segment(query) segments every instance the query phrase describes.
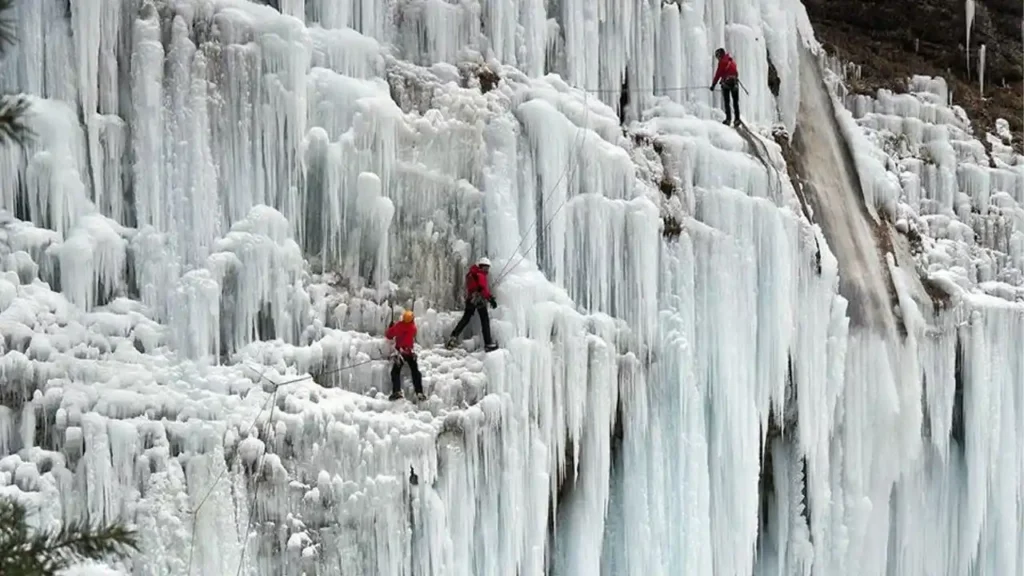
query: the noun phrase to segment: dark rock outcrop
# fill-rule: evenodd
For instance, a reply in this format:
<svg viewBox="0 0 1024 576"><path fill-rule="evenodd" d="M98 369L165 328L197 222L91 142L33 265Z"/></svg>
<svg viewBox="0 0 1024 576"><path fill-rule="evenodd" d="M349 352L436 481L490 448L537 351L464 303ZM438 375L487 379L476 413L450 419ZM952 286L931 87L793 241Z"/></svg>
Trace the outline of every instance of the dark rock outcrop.
<svg viewBox="0 0 1024 576"><path fill-rule="evenodd" d="M994 130L995 119L1002 117L1009 122L1019 152L1024 124L1021 117L1022 89L1021 21L1023 8L1018 0L976 0L975 16L970 41L970 74L965 49L966 14L964 0L804 0L817 37L830 53L862 67L861 77L850 82L851 88L858 92L871 93L882 87L899 91L906 90L904 79L914 73L945 77L951 88L954 102L966 110L978 134ZM978 51L982 43L986 45L985 94L982 100L978 85Z"/></svg>

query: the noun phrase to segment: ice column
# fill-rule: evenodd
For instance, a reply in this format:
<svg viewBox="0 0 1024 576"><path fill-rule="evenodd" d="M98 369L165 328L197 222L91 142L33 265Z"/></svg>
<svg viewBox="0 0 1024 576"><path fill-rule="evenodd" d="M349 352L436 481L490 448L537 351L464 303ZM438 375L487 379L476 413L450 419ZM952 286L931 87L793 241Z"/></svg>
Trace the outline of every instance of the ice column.
<svg viewBox="0 0 1024 576"><path fill-rule="evenodd" d="M965 33L966 37L965 46L965 53L968 78L970 74L970 38L975 16L975 8L976 10L975 0L965 0Z"/></svg>
<svg viewBox="0 0 1024 576"><path fill-rule="evenodd" d="M981 44L979 48L978 57L978 71L979 93L983 98L984 92L984 84L986 64L986 44Z"/></svg>
<svg viewBox="0 0 1024 576"><path fill-rule="evenodd" d="M395 211L393 203L387 198L381 196L382 185L379 176L365 171L358 176L357 185L358 189L356 201L360 224L358 230L353 236L358 236L350 245L355 247L361 253L360 276L369 279L376 286L383 285L390 277L388 262L388 240L390 223Z"/></svg>
<svg viewBox="0 0 1024 576"><path fill-rule="evenodd" d="M133 46L131 59L133 116L130 120L133 127L133 146L135 160L133 168L136 218L140 226L151 225L162 231L166 229L159 201L164 179L164 124L163 90L164 50L160 38L160 23L158 14L152 4L146 4L134 25Z"/></svg>

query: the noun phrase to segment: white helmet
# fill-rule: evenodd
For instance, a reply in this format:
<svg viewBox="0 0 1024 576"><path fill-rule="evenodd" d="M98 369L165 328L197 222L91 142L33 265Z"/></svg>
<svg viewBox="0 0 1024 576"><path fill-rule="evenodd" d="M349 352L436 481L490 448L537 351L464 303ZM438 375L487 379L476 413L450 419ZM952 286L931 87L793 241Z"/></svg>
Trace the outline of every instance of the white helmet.
<svg viewBox="0 0 1024 576"><path fill-rule="evenodd" d="M486 257L482 257L478 260L477 265L482 267L485 266L490 267L491 265L491 261Z"/></svg>

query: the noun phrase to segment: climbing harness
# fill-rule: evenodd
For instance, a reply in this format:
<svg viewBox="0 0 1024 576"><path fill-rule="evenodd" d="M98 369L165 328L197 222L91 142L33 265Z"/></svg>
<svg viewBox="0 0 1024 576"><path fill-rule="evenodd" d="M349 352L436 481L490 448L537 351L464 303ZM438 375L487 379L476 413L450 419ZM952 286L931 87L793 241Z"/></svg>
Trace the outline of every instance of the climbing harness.
<svg viewBox="0 0 1024 576"><path fill-rule="evenodd" d="M565 169L542 200L547 201L566 177L572 178L570 171L579 166L579 153L586 138L590 111L589 104L589 93L648 93L687 92L705 89L705 86L681 86L652 89L583 89L584 117L571 149L573 158L567 163ZM277 395L280 387L301 382L314 377L310 373L278 384L266 377L266 369L258 374L260 380L265 380L273 385L273 392L254 418L246 432L246 437L251 432L269 405L269 420L273 418ZM192 511L193 519L187 573L190 576L194 555L195 534L198 518L198 514L216 487L231 467L226 465ZM518 263L527 257L519 251L529 234L524 235L492 283L496 285L505 278ZM555 218L571 197L567 194L551 216L538 231L533 243L524 252L528 252L535 247L541 236L553 223ZM380 359L370 359L320 372L320 376L338 373L371 363ZM260 484L257 480L254 488L253 497L250 505L246 538L252 525ZM236 574L241 574L247 547L243 545ZM410 482L414 485L418 484L418 479L411 467ZM514 356L510 355L512 362L523 372L524 368ZM400 364L405 362L397 353L390 361ZM538 215L526 230L534 229L538 223ZM236 450L232 465L236 465L241 453ZM266 453L261 456L257 469L261 471ZM394 317L394 304L389 302Z"/></svg>

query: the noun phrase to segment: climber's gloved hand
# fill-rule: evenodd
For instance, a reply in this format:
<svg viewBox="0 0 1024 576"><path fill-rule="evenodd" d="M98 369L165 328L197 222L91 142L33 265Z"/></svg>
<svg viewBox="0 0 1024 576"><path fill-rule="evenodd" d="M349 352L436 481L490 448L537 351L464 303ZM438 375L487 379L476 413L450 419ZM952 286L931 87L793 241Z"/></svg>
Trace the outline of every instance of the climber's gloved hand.
<svg viewBox="0 0 1024 576"><path fill-rule="evenodd" d="M497 303L495 298L492 296L489 300L490 307L493 309L497 309Z"/></svg>
<svg viewBox="0 0 1024 576"><path fill-rule="evenodd" d="M713 92L715 89L715 85L711 85L709 88L709 90Z"/></svg>

